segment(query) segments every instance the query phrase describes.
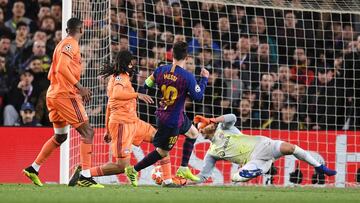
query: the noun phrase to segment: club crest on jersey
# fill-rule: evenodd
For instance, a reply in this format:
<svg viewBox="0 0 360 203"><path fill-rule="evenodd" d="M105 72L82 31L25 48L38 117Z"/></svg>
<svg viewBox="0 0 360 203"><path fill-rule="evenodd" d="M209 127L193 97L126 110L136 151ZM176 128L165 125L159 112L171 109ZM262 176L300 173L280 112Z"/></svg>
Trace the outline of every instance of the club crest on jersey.
<svg viewBox="0 0 360 203"><path fill-rule="evenodd" d="M198 92L202 91L201 90L200 86L198 85L195 86L195 91Z"/></svg>
<svg viewBox="0 0 360 203"><path fill-rule="evenodd" d="M119 75L115 77L115 81L121 81L121 77Z"/></svg>
<svg viewBox="0 0 360 203"><path fill-rule="evenodd" d="M64 51L69 52L73 49L72 48L71 44L66 44L64 48Z"/></svg>

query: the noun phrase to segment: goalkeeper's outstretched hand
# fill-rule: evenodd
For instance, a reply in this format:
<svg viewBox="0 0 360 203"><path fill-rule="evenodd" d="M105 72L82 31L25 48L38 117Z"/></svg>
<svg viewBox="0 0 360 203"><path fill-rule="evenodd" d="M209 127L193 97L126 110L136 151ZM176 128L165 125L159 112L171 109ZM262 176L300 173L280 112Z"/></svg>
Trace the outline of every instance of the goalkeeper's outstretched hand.
<svg viewBox="0 0 360 203"><path fill-rule="evenodd" d="M194 118L194 123L197 124L198 124L198 128L201 129L205 127L211 123L215 123L215 118L207 118L203 116L197 115Z"/></svg>

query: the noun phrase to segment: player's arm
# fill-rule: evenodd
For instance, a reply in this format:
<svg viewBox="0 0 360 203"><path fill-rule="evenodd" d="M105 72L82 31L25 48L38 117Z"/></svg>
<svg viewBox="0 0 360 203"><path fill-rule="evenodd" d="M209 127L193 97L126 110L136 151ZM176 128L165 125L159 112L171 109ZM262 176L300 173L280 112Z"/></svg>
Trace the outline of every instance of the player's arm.
<svg viewBox="0 0 360 203"><path fill-rule="evenodd" d="M147 103L154 103L154 102L150 96L143 94L135 92L129 92L125 90L124 91L124 86L120 83L116 83L113 89L112 96L112 98L118 100L129 100L138 98L143 101Z"/></svg>
<svg viewBox="0 0 360 203"><path fill-rule="evenodd" d="M198 115L195 116L194 121L196 123L203 123L204 127L205 126L211 123L220 123L224 126L221 126L225 129L227 129L235 125L235 124L237 120L236 116L233 114L227 114L214 118L208 118Z"/></svg>
<svg viewBox="0 0 360 203"><path fill-rule="evenodd" d="M145 89L149 89L154 87L155 85L155 79L154 74L152 74L145 80L144 87Z"/></svg>
<svg viewBox="0 0 360 203"><path fill-rule="evenodd" d="M211 177L213 169L214 169L217 159L208 153L207 153L204 159L204 164L198 176L200 179L201 180L196 183L201 183L206 182L206 180L210 177Z"/></svg>
<svg viewBox="0 0 360 203"><path fill-rule="evenodd" d="M108 129L109 125L110 110L110 106L108 104L106 108L105 123L105 129L106 129L103 139L104 137L104 141L107 143L110 143L111 142L111 138L109 128Z"/></svg>
<svg viewBox="0 0 360 203"><path fill-rule="evenodd" d="M72 60L71 55L70 57L71 54L64 52L63 51L60 55L58 64L57 65L55 71L56 73L60 73L68 82L76 87L79 91L80 94L86 103L87 102L90 100L91 95L91 91L88 89L82 86L81 84L75 77L71 72L69 68L71 60Z"/></svg>
<svg viewBox="0 0 360 203"><path fill-rule="evenodd" d="M207 72L207 75L202 73L201 74L202 76L199 82L199 84L196 83L196 81L195 77L191 74L189 72L188 76L189 74L188 82L189 80L188 91L189 92L191 99L192 99L196 101L201 101L203 97L207 85L208 79L208 72L204 69L203 68L202 72L205 71Z"/></svg>

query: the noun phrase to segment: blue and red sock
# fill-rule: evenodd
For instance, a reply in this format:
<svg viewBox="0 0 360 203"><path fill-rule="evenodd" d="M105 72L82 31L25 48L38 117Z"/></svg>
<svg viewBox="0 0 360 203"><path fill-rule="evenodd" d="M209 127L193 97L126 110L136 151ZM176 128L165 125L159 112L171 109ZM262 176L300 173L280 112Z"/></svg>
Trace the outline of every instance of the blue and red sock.
<svg viewBox="0 0 360 203"><path fill-rule="evenodd" d="M185 140L184 145L183 143L183 148L182 159L181 166L187 167L193 150L194 144L196 141L196 139L194 139L187 137Z"/></svg>

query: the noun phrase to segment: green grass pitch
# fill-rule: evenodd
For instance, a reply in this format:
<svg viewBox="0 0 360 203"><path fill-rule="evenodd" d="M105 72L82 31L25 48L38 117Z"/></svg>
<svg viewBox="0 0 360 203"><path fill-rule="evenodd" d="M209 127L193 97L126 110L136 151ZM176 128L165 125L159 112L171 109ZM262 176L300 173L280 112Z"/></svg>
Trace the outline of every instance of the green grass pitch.
<svg viewBox="0 0 360 203"><path fill-rule="evenodd" d="M170 202L180 202L184 203L193 202L216 202L223 203L236 202L240 203L245 202L263 202L268 203L272 202L276 203L283 202L291 203L298 202L314 202L318 203L333 202L339 203L352 202L360 202L360 188L349 188L345 189L337 188L288 188L266 187L216 186L196 186L173 189L169 189L153 186L139 186L137 189L127 185L108 185L103 189L85 188L75 187L71 188L64 185L46 185L40 188L32 185L18 184L0 184L0 202L8 203L15 202L43 203L48 202L54 203L59 202L89 203L96 202L101 203L114 202L118 203L139 202L153 203Z"/></svg>

